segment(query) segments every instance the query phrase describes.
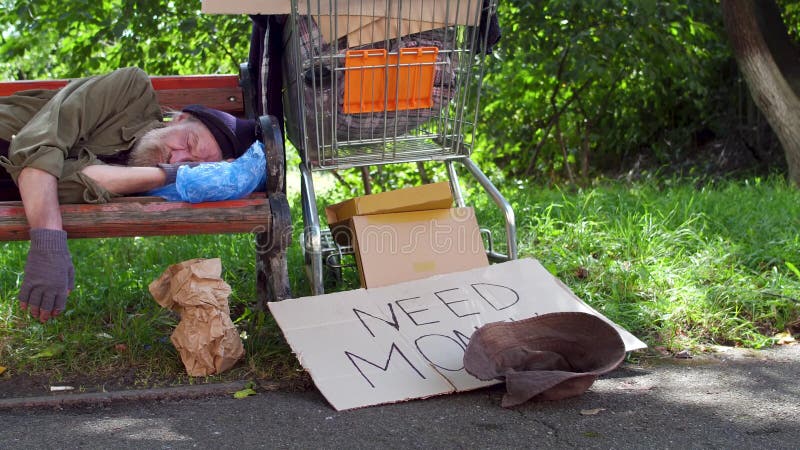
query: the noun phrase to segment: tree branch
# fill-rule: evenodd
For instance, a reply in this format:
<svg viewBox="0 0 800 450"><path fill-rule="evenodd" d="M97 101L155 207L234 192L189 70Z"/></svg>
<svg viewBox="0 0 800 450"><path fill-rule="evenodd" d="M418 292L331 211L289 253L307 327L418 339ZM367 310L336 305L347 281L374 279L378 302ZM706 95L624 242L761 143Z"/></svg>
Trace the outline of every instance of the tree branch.
<svg viewBox="0 0 800 450"><path fill-rule="evenodd" d="M546 128L545 133L538 143L532 156L529 161L528 166L524 173L528 177L532 172L541 149L544 145L550 134L550 132L561 115L571 106L571 104L579 99L581 94L588 86L592 84L592 80L586 80L578 89L574 90L573 95L568 98L562 106L550 116L546 123Z"/></svg>

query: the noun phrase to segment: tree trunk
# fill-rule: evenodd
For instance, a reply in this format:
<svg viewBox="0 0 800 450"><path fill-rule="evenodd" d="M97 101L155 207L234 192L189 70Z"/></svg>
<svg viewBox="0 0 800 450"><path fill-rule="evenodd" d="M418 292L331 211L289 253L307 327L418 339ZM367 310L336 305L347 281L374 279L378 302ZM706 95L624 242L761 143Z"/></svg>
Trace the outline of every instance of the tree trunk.
<svg viewBox="0 0 800 450"><path fill-rule="evenodd" d="M417 167L420 174L421 183L424 184L428 184L432 181L427 173L424 163L424 162L420 161L418 162L417 163Z"/></svg>
<svg viewBox="0 0 800 450"><path fill-rule="evenodd" d="M372 194L372 186L370 174L369 170L369 166L361 166L361 172L362 180L364 188L364 195L368 195Z"/></svg>
<svg viewBox="0 0 800 450"><path fill-rule="evenodd" d="M790 178L796 185L800 187L800 100L790 84L794 77L796 68L789 66L792 72L783 73L772 51L778 52L782 61L785 57L784 53L791 48L790 40L780 16L774 13L779 10L774 0L721 0L723 16L728 37L741 72L748 86L755 103L762 112L777 136L785 152ZM779 36L774 32L779 29L783 29L783 33ZM768 30L767 34L761 30Z"/></svg>

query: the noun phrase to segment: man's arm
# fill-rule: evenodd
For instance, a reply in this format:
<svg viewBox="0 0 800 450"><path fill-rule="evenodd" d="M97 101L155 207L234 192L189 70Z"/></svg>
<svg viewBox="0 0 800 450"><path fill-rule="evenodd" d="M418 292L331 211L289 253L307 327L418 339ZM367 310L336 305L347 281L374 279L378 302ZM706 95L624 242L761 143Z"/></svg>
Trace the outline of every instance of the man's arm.
<svg viewBox="0 0 800 450"><path fill-rule="evenodd" d="M56 316L64 309L67 297L74 286L74 270L67 246L58 200L57 179L51 173L27 166L20 173L18 179L19 189L28 222L31 229L31 245L25 270L26 275L20 290L20 308L28 311L43 323ZM165 185L167 176L164 170L154 167L134 167L94 165L83 169L84 174L94 179L99 185L112 192L122 195L141 192Z"/></svg>
<svg viewBox="0 0 800 450"><path fill-rule="evenodd" d="M125 195L145 192L162 186L167 183L167 175L163 169L156 167L137 167L121 166L99 165L93 165L83 168L82 173L91 178L99 185L110 192L120 195Z"/></svg>
<svg viewBox="0 0 800 450"><path fill-rule="evenodd" d="M18 186L24 207L28 223L31 228L62 229L62 219L59 207L56 177L48 172L38 169L30 167L22 169L18 178Z"/></svg>
<svg viewBox="0 0 800 450"><path fill-rule="evenodd" d="M74 270L66 243L66 234L62 228L62 219L59 207L56 177L45 171L31 167L21 170L18 179L19 189L28 222L31 229L31 245L25 270L25 277L20 292L20 306L22 310L29 309L31 314L43 323L63 310L67 296L74 285Z"/></svg>

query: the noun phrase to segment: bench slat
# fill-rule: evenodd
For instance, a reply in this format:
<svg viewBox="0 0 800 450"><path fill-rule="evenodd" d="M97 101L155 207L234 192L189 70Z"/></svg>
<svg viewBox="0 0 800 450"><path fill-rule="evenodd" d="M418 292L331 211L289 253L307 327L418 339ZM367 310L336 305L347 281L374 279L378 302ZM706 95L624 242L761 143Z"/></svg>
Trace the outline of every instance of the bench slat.
<svg viewBox="0 0 800 450"><path fill-rule="evenodd" d="M151 82L156 90L169 89L214 89L239 88L239 77L236 75L200 75L178 76L150 76Z"/></svg>
<svg viewBox="0 0 800 450"><path fill-rule="evenodd" d="M9 96L17 92L26 90L41 89L49 90L54 89L58 89L64 86L67 82L67 80L33 80L29 81L26 80L22 81L6 81L0 83L0 96Z"/></svg>
<svg viewBox="0 0 800 450"><path fill-rule="evenodd" d="M271 228L271 208L265 196L261 193L244 199L193 204L178 202L154 201L150 199L140 202L128 197L123 201L97 205L83 204L68 204L61 207L64 228L70 238L120 237L260 232ZM2 202L0 206L0 241L27 240L29 236L23 205L19 202Z"/></svg>
<svg viewBox="0 0 800 450"><path fill-rule="evenodd" d="M184 107L190 104L201 104L213 108L227 112L235 116L241 117L244 116L243 96L240 88L228 88L208 89L174 89L160 90L156 91L159 103L164 108L170 108L174 110L180 110Z"/></svg>

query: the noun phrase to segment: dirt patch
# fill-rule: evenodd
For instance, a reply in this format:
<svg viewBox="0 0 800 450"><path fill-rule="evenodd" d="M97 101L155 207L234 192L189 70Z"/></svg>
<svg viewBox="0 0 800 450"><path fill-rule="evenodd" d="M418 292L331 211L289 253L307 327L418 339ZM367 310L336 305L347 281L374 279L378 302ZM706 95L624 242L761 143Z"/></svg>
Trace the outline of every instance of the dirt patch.
<svg viewBox="0 0 800 450"><path fill-rule="evenodd" d="M767 124L764 123L757 127L732 126L732 130L724 136L718 136L706 129L698 131L690 145L673 155L656 155L650 151L644 150L621 164L623 168L620 174L610 170L606 175L613 177L624 177L631 180L640 179L648 173L657 173L663 177L675 176L703 180L718 178L735 178L745 176L764 176L774 173L785 173L787 169L785 156L777 138Z"/></svg>
<svg viewBox="0 0 800 450"><path fill-rule="evenodd" d="M305 372L299 372L290 379L280 380L253 377L244 370L235 370L216 376L191 378L187 376L176 378L165 378L147 377L132 367L115 372L100 375L72 374L56 377L43 374L16 374L9 371L0 376L0 399L22 398L79 393L103 393L212 384L227 383L244 380L252 381L261 386L277 386L286 390L305 390L313 386L310 377ZM54 387L68 387L72 389L56 391L50 389Z"/></svg>
<svg viewBox="0 0 800 450"><path fill-rule="evenodd" d="M0 398L10 398L22 396L28 396L43 395L49 392L49 377L42 375L24 375L14 376L10 374L4 374L0 379Z"/></svg>
<svg viewBox="0 0 800 450"><path fill-rule="evenodd" d="M165 380L152 380L148 383L135 383L130 375L131 371L127 370L119 374L109 374L105 376L69 374L69 376L56 379L47 375L19 374L7 373L0 377L0 399L43 396L50 395L55 392L66 393L95 393L168 386L170 384ZM57 391L52 390L53 386L63 390Z"/></svg>

